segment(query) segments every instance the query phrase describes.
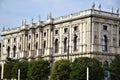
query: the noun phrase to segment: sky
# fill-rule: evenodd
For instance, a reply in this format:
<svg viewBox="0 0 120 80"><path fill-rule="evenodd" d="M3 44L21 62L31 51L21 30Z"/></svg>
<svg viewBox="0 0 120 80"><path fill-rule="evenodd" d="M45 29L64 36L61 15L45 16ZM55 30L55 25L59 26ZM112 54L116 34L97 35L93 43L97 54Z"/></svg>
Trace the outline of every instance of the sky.
<svg viewBox="0 0 120 80"><path fill-rule="evenodd" d="M88 9L90 9L93 2L95 2L95 8L98 9L98 5L101 4L101 9L104 11L109 11L107 12L111 11L112 6L114 8L114 12L116 12L116 9L119 8L120 8L120 0L0 0L0 34L4 26L7 30L7 28L13 28L20 27L22 24L22 20L26 19L28 25L29 24L30 24L32 17L33 19L33 21L36 22L38 21L38 16L41 16L41 20L46 20L46 16L48 13L52 13L53 18L54 18L66 15L77 12Z"/></svg>

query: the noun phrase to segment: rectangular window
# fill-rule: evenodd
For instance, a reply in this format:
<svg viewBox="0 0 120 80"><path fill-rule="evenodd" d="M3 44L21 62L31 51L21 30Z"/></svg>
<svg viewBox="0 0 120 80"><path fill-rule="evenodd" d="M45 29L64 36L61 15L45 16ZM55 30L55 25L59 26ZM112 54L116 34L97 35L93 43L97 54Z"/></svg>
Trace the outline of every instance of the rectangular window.
<svg viewBox="0 0 120 80"><path fill-rule="evenodd" d="M107 26L105 25L103 25L103 30L107 30Z"/></svg>
<svg viewBox="0 0 120 80"><path fill-rule="evenodd" d="M55 30L55 34L58 34L58 30Z"/></svg>
<svg viewBox="0 0 120 80"><path fill-rule="evenodd" d="M119 41L119 47L120 45L120 39Z"/></svg>
<svg viewBox="0 0 120 80"><path fill-rule="evenodd" d="M64 30L64 32L65 34L68 30L66 27Z"/></svg>

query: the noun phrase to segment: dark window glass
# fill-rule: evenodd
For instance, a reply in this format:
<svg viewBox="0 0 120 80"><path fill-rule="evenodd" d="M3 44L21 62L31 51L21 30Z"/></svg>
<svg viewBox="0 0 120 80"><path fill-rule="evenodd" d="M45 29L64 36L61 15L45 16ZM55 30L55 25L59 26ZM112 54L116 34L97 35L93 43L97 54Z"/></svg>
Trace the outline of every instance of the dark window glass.
<svg viewBox="0 0 120 80"><path fill-rule="evenodd" d="M103 25L103 30L107 30L107 26L105 25Z"/></svg>
<svg viewBox="0 0 120 80"><path fill-rule="evenodd" d="M102 41L102 49L103 51L107 51L107 37L108 36L104 35Z"/></svg>
<svg viewBox="0 0 120 80"><path fill-rule="evenodd" d="M55 34L58 34L58 30L55 30Z"/></svg>
<svg viewBox="0 0 120 80"><path fill-rule="evenodd" d="M16 38L14 38L14 42L16 42Z"/></svg>
<svg viewBox="0 0 120 80"><path fill-rule="evenodd" d="M74 29L74 31L77 31L78 27L79 26L75 26Z"/></svg>
<svg viewBox="0 0 120 80"><path fill-rule="evenodd" d="M59 42L58 44L58 39L56 39L55 42L55 53L57 53L59 49L59 44L58 46Z"/></svg>
<svg viewBox="0 0 120 80"><path fill-rule="evenodd" d="M77 35L74 35L74 51L78 50L78 49L77 42L78 44L77 39Z"/></svg>
<svg viewBox="0 0 120 80"><path fill-rule="evenodd" d="M44 37L46 37L46 32L44 32Z"/></svg>
<svg viewBox="0 0 120 80"><path fill-rule="evenodd" d="M38 38L38 34L36 34L36 38Z"/></svg>
<svg viewBox="0 0 120 80"><path fill-rule="evenodd" d="M8 39L8 43L10 43L10 39Z"/></svg>
<svg viewBox="0 0 120 80"><path fill-rule="evenodd" d="M67 52L68 45L67 40L67 38L65 38L64 41L64 52Z"/></svg>
<svg viewBox="0 0 120 80"><path fill-rule="evenodd" d="M68 29L66 27L64 30L64 33L66 33Z"/></svg>

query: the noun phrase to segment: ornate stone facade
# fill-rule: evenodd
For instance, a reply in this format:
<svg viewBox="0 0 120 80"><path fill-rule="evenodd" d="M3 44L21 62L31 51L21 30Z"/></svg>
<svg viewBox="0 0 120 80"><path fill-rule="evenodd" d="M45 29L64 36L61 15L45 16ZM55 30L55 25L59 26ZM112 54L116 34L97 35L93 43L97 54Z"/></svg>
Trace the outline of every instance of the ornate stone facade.
<svg viewBox="0 0 120 80"><path fill-rule="evenodd" d="M34 23L32 18L31 24L27 25L26 20L22 21L22 26L19 27L14 29L10 29L6 30L5 27L2 32L2 50L1 59L3 60L7 60L7 58L18 59L28 59L26 60L35 59L41 57L52 60L67 59L68 51L69 53L69 60L73 60L78 57L86 57L84 56L91 57L95 57L102 61L103 62L108 61L112 59L114 55L120 54L120 24L119 11L118 9L116 13L110 12L101 11L101 5L99 5L99 10L94 9L94 5L93 4L92 9L87 10L72 14L66 16L62 16L58 18L52 18L52 15L50 14L47 15L47 20L45 21L41 21L39 17L39 22L35 23Z"/></svg>

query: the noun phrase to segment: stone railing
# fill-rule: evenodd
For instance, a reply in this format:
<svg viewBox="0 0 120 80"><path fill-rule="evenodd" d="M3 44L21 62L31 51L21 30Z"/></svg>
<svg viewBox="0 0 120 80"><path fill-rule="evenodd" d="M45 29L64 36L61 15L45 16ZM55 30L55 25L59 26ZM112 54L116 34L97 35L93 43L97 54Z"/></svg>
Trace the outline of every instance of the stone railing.
<svg viewBox="0 0 120 80"><path fill-rule="evenodd" d="M91 14L91 9L87 10L79 12L72 14L64 16L59 17L54 19L54 23L58 23L57 22L66 20L73 19L79 17L80 17Z"/></svg>

